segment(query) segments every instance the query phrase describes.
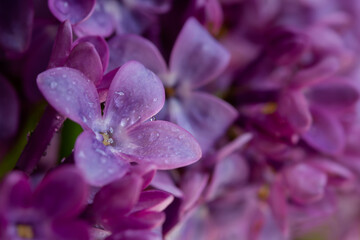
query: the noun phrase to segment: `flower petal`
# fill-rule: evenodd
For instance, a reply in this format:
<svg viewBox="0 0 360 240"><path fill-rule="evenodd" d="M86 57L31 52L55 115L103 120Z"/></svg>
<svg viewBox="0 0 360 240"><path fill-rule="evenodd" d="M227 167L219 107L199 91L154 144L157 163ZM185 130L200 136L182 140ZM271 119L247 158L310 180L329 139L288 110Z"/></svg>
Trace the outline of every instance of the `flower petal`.
<svg viewBox="0 0 360 240"><path fill-rule="evenodd" d="M171 6L172 0L144 0L124 0L123 2L130 8L132 8L145 13L165 13L169 10Z"/></svg>
<svg viewBox="0 0 360 240"><path fill-rule="evenodd" d="M309 130L302 135L302 139L308 144L315 149L321 152L326 154L335 155L341 153L344 148L345 142L345 137L344 130L341 124L337 118L333 115L325 111L318 109L312 108L311 111L313 122Z"/></svg>
<svg viewBox="0 0 360 240"><path fill-rule="evenodd" d="M149 230L125 230L127 231L122 231L113 234L104 240L161 240L163 239L161 235L161 233L156 233Z"/></svg>
<svg viewBox="0 0 360 240"><path fill-rule="evenodd" d="M95 213L104 223L109 222L113 222L110 220L117 217L114 215L122 216L130 212L135 205L138 201L140 194L142 186L142 180L140 176L134 175L128 175L123 178L115 181L103 187L95 196L93 205Z"/></svg>
<svg viewBox="0 0 360 240"><path fill-rule="evenodd" d="M87 42L92 43L95 48L101 60L103 72L107 69L109 61L109 48L107 42L102 37L98 36L86 36L88 37L84 37L77 39L74 43L74 45L76 45L80 43Z"/></svg>
<svg viewBox="0 0 360 240"><path fill-rule="evenodd" d="M326 81L326 82L314 86L308 90L306 96L311 102L315 104L328 109L341 110L347 109L355 105L359 98L359 92L355 87L348 83L341 81L336 82Z"/></svg>
<svg viewBox="0 0 360 240"><path fill-rule="evenodd" d="M20 111L19 100L15 90L11 84L4 77L0 75L0 133L0 141L7 140L15 135L18 129Z"/></svg>
<svg viewBox="0 0 360 240"><path fill-rule="evenodd" d="M64 66L65 62L69 55L71 50L73 38L72 33L72 28L70 22L67 20L60 24L60 25L58 29L55 41L53 47L49 63L49 68L59 67Z"/></svg>
<svg viewBox="0 0 360 240"><path fill-rule="evenodd" d="M133 160L140 163L152 163L159 169L172 169L188 165L193 163L200 159L201 155L201 148L191 134L178 126L169 122L163 121L154 121L152 122L146 122L135 126L129 129L127 133L128 135L129 141L133 147L131 148L126 148L122 149L123 153L128 155Z"/></svg>
<svg viewBox="0 0 360 240"><path fill-rule="evenodd" d="M237 118L237 111L231 105L224 101L207 93L193 92L189 98L184 100L184 102L180 102L174 99L170 101L177 101L170 104L170 120L184 128L191 133L200 144L203 152L209 151L209 149L219 137L223 135L232 122ZM179 103L180 103L178 107L173 105Z"/></svg>
<svg viewBox="0 0 360 240"><path fill-rule="evenodd" d="M301 163L290 167L284 171L284 174L289 192L290 196L295 200L301 203L309 203L320 200L323 197L327 181L327 177L325 173L305 163Z"/></svg>
<svg viewBox="0 0 360 240"><path fill-rule="evenodd" d="M71 68L63 67L59 68L50 69L38 75L37 82L40 90L48 102L59 112L63 115L80 124L84 129L91 128L94 121L101 118L99 98L98 94L93 83L88 79L79 71Z"/></svg>
<svg viewBox="0 0 360 240"><path fill-rule="evenodd" d="M95 6L95 0L48 0L48 5L51 12L59 21L64 21L68 19L71 23L72 24L76 24L83 21L92 14L93 11Z"/></svg>
<svg viewBox="0 0 360 240"><path fill-rule="evenodd" d="M163 191L155 190L150 190L146 191L143 191L140 195L139 201L138 202L134 207L131 212L144 211L153 211L160 212L162 211L173 201L174 197L169 193Z"/></svg>
<svg viewBox="0 0 360 240"><path fill-rule="evenodd" d="M111 146L106 146L100 141L96 137L91 131L84 131L77 139L75 146L75 161L76 165L82 172L85 178L90 185L97 186L102 186L107 184L115 180L123 177L129 169L129 164L119 156L115 156L111 150Z"/></svg>
<svg viewBox="0 0 360 240"><path fill-rule="evenodd" d="M78 44L72 49L70 54L65 65L67 67L73 68L78 70L82 72L86 77L92 81L95 85L99 83L102 78L103 70L102 63L99 55L96 49L93 44L87 42L83 42Z"/></svg>
<svg viewBox="0 0 360 240"><path fill-rule="evenodd" d="M127 34L128 35L118 35L109 40L110 56L109 70L111 70L122 65L131 60L139 61L147 68L157 74L165 72L167 68L164 60L161 54L154 44L148 40L139 36Z"/></svg>
<svg viewBox="0 0 360 240"><path fill-rule="evenodd" d="M177 187L167 171L157 171L151 183L152 186L156 188L170 193L176 197L181 198L182 196L182 191Z"/></svg>
<svg viewBox="0 0 360 240"><path fill-rule="evenodd" d="M106 1L96 1L96 5L93 13L84 21L74 26L74 30L77 35L81 37L84 36L93 36L95 35L104 37L108 37L114 32L115 28L114 22L111 16L106 10Z"/></svg>
<svg viewBox="0 0 360 240"><path fill-rule="evenodd" d="M177 39L172 52L170 60L170 72L176 75L178 81L187 81L191 82L193 89L204 85L218 76L226 67L230 59L230 55L225 48L216 41L194 18L190 18L185 24Z"/></svg>
<svg viewBox="0 0 360 240"><path fill-rule="evenodd" d="M0 1L0 47L2 48L11 55L14 54L20 54L25 52L29 46L31 39L32 30L34 15L34 8L32 0L16 0L12 1Z"/></svg>
<svg viewBox="0 0 360 240"><path fill-rule="evenodd" d="M2 182L0 189L0 206L1 212L6 211L10 211L17 208L25 208L30 206L31 202L31 197L32 193L30 184L25 174L19 171L15 171L8 174Z"/></svg>
<svg viewBox="0 0 360 240"><path fill-rule="evenodd" d="M44 213L51 218L62 218L75 217L85 206L88 195L88 187L80 172L74 166L65 166L56 169L48 174L37 187L34 193L34 207L39 211Z"/></svg>
<svg viewBox="0 0 360 240"><path fill-rule="evenodd" d="M58 240L86 240L90 239L89 228L89 226L83 222L79 221L71 221L67 220L63 222L57 221L53 222L51 228L52 226L53 235L51 239Z"/></svg>
<svg viewBox="0 0 360 240"><path fill-rule="evenodd" d="M163 106L165 99L165 94L163 85L156 75L141 64L135 61L131 61L121 67L115 76L112 82L108 92L104 114L105 120L114 128L118 126L125 127L137 123L143 122L155 115Z"/></svg>

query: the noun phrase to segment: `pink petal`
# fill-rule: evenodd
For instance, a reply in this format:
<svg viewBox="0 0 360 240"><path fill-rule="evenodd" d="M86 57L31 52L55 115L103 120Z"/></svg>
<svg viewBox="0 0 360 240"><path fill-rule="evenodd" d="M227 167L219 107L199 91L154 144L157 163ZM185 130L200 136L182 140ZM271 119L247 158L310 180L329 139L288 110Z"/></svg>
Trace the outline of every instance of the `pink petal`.
<svg viewBox="0 0 360 240"><path fill-rule="evenodd" d="M176 41L170 59L170 72L176 75L178 82L189 81L194 89L204 85L218 76L222 72L224 71L230 59L230 55L225 48L216 41L194 18L190 18L185 24Z"/></svg>
<svg viewBox="0 0 360 240"><path fill-rule="evenodd" d="M115 25L112 17L106 10L107 7L113 8L111 7L113 6L106 6L106 1L104 1L98 0L100 1L96 1L96 5L94 10L90 17L88 18L84 21L78 24L74 27L74 30L77 35L81 37L84 36L93 36L95 35L104 37L108 37L113 33L115 29Z"/></svg>
<svg viewBox="0 0 360 240"><path fill-rule="evenodd" d="M85 131L77 138L75 146L75 161L76 165L82 172L85 178L90 185L97 186L102 186L107 184L117 179L121 178L128 172L129 168L129 163L124 160L119 156L115 156L112 151L110 146L105 146L102 142L98 140L92 132L88 131Z"/></svg>
<svg viewBox="0 0 360 240"><path fill-rule="evenodd" d="M138 202L141 191L142 181L140 177L135 175L128 175L123 178L115 181L103 187L95 196L93 205L95 213L104 222L115 217L116 219L115 213L120 216L129 213L134 206Z"/></svg>
<svg viewBox="0 0 360 240"><path fill-rule="evenodd" d="M60 24L60 25L58 29L55 41L53 47L49 63L49 68L59 67L64 66L65 62L69 55L71 50L73 38L72 33L72 28L70 22L67 20Z"/></svg>
<svg viewBox="0 0 360 240"><path fill-rule="evenodd" d="M127 133L129 140L127 140L137 147L121 149L123 153L128 155L135 161L141 163L152 163L159 169L172 169L188 165L193 163L200 159L201 155L201 148L191 134L174 124L164 121L154 121L152 122L146 122L135 126L129 129Z"/></svg>
<svg viewBox="0 0 360 240"><path fill-rule="evenodd" d="M180 103L180 110L175 106L170 105L169 109L170 113L170 119L177 124L184 128L191 133L200 144L204 153L214 144L214 143L219 137L223 135L232 122L237 118L237 111L231 105L224 101L207 93L193 92L189 97L189 98ZM170 100L174 102L178 100Z"/></svg>
<svg viewBox="0 0 360 240"><path fill-rule="evenodd" d="M86 36L88 37L84 37L77 39L74 43L74 45L76 45L80 43L87 42L92 43L95 48L101 60L103 72L107 69L109 61L109 48L107 42L102 37L98 36Z"/></svg>
<svg viewBox="0 0 360 240"><path fill-rule="evenodd" d="M2 212L15 209L29 207L31 203L32 198L31 197L32 193L30 184L28 179L25 174L19 171L15 171L10 173L5 177L0 186L0 208Z"/></svg>
<svg viewBox="0 0 360 240"><path fill-rule="evenodd" d="M12 85L0 74L0 141L7 140L13 137L16 133L18 129L20 113L20 105L18 97L16 92Z"/></svg>
<svg viewBox="0 0 360 240"><path fill-rule="evenodd" d="M305 163L301 163L290 167L284 171L284 174L290 196L295 200L301 203L309 203L314 202L319 200L323 197L327 181L327 177L325 173Z"/></svg>
<svg viewBox="0 0 360 240"><path fill-rule="evenodd" d="M68 19L71 23L72 24L76 24L83 21L91 15L94 9L96 0L48 0L48 5L51 12L59 21L64 21Z"/></svg>
<svg viewBox="0 0 360 240"><path fill-rule="evenodd" d="M98 94L93 83L88 79L79 71L71 68L62 67L60 68L52 68L38 75L37 82L40 90L46 99L58 112L67 117L80 124L84 129L92 127L94 121L101 118L99 98Z"/></svg>
<svg viewBox="0 0 360 240"><path fill-rule="evenodd" d="M119 35L114 37L109 41L110 57L109 70L111 70L122 65L131 60L139 61L147 68L157 74L166 72L167 67L165 62L161 54L157 48L153 43L146 39L136 35L126 34L128 35Z"/></svg>
<svg viewBox="0 0 360 240"><path fill-rule="evenodd" d="M67 67L73 68L78 70L82 72L86 77L92 81L95 85L99 83L102 78L103 70L102 63L99 55L94 45L88 42L83 42L78 44L72 49L70 54L65 65Z"/></svg>
<svg viewBox="0 0 360 240"><path fill-rule="evenodd" d="M140 195L139 201L138 202L131 211L133 212L146 210L144 211L153 211L160 212L162 211L173 201L174 197L170 194L169 193L157 190L150 190L146 191L143 191Z"/></svg>
<svg viewBox="0 0 360 240"><path fill-rule="evenodd" d="M172 178L170 177L169 172L165 171L157 171L151 183L152 186L156 188L170 193L176 197L181 198L182 196L182 192L175 184Z"/></svg>
<svg viewBox="0 0 360 240"><path fill-rule="evenodd" d="M53 218L64 218L75 217L85 206L88 195L88 186L78 170L72 166L63 166L51 172L47 175L45 177L36 189L34 193L34 206L37 210L42 212Z"/></svg>
<svg viewBox="0 0 360 240"><path fill-rule="evenodd" d="M0 47L6 52L11 55L15 55L23 53L28 49L31 39L33 23L34 15L34 5L32 0L16 0L12 1L0 1Z"/></svg>
<svg viewBox="0 0 360 240"><path fill-rule="evenodd" d="M323 153L333 155L339 154L343 151L345 143L345 135L344 130L339 120L333 115L325 111L318 109L313 108L311 110L313 122L309 130L302 135L302 139L308 144L315 149Z"/></svg>
<svg viewBox="0 0 360 240"><path fill-rule="evenodd" d="M330 81L325 82L314 86L307 91L306 95L309 100L314 104L318 105L320 107L337 110L343 110L353 106L356 104L359 98L359 92L355 87L350 84L343 81L338 81L334 82Z"/></svg>
<svg viewBox="0 0 360 240"><path fill-rule="evenodd" d="M123 2L130 8L132 8L145 13L165 13L170 9L172 2L172 0L144 0L124 0Z"/></svg>
<svg viewBox="0 0 360 240"><path fill-rule="evenodd" d="M141 64L134 61L132 61L122 66L114 77L108 92L104 114L105 119L109 122L110 126L118 126L125 127L133 125L133 124L143 122L155 115L163 106L165 99L165 94L163 85L156 75Z"/></svg>

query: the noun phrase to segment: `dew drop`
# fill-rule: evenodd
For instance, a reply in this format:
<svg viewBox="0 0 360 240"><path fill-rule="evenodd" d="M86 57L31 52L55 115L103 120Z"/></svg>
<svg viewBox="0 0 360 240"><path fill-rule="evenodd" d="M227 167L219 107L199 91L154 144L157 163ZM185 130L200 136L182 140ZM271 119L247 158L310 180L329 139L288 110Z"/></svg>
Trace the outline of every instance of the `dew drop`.
<svg viewBox="0 0 360 240"><path fill-rule="evenodd" d="M68 76L65 74L63 74L62 77L65 78ZM74 85L74 82L73 83Z"/></svg>
<svg viewBox="0 0 360 240"><path fill-rule="evenodd" d="M102 164L105 164L107 162L106 158L101 158L100 160Z"/></svg>
<svg viewBox="0 0 360 240"><path fill-rule="evenodd" d="M57 120L60 120L61 118L58 114L56 117Z"/></svg>
<svg viewBox="0 0 360 240"><path fill-rule="evenodd" d="M126 123L127 123L127 119L123 118L120 122L120 126L125 127Z"/></svg>
<svg viewBox="0 0 360 240"><path fill-rule="evenodd" d="M158 98L154 98L153 101L153 102L157 102L158 100Z"/></svg>
<svg viewBox="0 0 360 240"><path fill-rule="evenodd" d="M120 91L116 91L115 94L118 94L120 96L124 96L125 95L124 92Z"/></svg>
<svg viewBox="0 0 360 240"><path fill-rule="evenodd" d="M63 14L68 14L69 12L69 3L66 1L56 1L55 3L55 7L59 10L57 11L61 11L59 12Z"/></svg>
<svg viewBox="0 0 360 240"><path fill-rule="evenodd" d="M57 86L57 82L51 82L50 84L50 88L53 89L55 89Z"/></svg>
<svg viewBox="0 0 360 240"><path fill-rule="evenodd" d="M112 127L110 127L109 130L110 133L113 133L114 131Z"/></svg>
<svg viewBox="0 0 360 240"><path fill-rule="evenodd" d="M151 121L155 121L157 119L155 117L151 117L150 120Z"/></svg>
<svg viewBox="0 0 360 240"><path fill-rule="evenodd" d="M179 134L178 139L183 139L184 137L184 135L180 135Z"/></svg>

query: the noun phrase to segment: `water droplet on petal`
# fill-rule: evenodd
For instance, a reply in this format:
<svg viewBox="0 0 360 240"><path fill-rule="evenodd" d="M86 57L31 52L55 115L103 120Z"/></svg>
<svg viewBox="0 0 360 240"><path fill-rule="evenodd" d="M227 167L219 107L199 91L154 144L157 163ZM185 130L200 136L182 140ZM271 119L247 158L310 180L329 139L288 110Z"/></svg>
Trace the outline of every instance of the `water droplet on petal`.
<svg viewBox="0 0 360 240"><path fill-rule="evenodd" d="M55 89L57 86L57 82L51 82L50 84L50 88L53 89Z"/></svg>
<svg viewBox="0 0 360 240"><path fill-rule="evenodd" d="M118 94L120 96L124 96L124 92L120 91L116 91L115 94Z"/></svg>
<svg viewBox="0 0 360 240"><path fill-rule="evenodd" d="M65 78L68 76L65 74L63 74L62 77Z"/></svg>
<svg viewBox="0 0 360 240"><path fill-rule="evenodd" d="M179 134L178 139L183 139L184 137L184 135L180 135Z"/></svg>
<svg viewBox="0 0 360 240"><path fill-rule="evenodd" d="M151 117L150 120L151 121L155 121L157 119L155 117Z"/></svg>
<svg viewBox="0 0 360 240"><path fill-rule="evenodd" d="M154 102L158 101L158 98L154 98L153 101Z"/></svg>
<svg viewBox="0 0 360 240"><path fill-rule="evenodd" d="M69 5L67 1L56 1L55 4L55 6L58 10L59 11L63 14L68 14L69 12Z"/></svg>

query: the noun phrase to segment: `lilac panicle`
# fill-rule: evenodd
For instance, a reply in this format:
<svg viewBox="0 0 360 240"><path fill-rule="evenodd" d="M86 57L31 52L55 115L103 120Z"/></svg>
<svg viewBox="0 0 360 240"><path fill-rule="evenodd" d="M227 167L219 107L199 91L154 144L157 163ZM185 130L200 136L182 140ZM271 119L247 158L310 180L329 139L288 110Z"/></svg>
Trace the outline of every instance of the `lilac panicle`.
<svg viewBox="0 0 360 240"><path fill-rule="evenodd" d="M39 75L37 79L39 88L51 105L61 113L81 125L85 131L78 137L75 147L75 163L81 169L89 183L96 186L101 186L121 177L128 171L129 162L146 163L154 164L158 169L171 169L190 164L198 160L201 155L199 146L190 134L172 123L161 121L145 122L160 110L164 102L164 90L160 81L153 73L137 62L129 62L119 69L110 85L103 117L101 114L99 96L93 83L77 70L69 68L59 68L51 69Z"/></svg>
<svg viewBox="0 0 360 240"><path fill-rule="evenodd" d="M0 219L2 219L0 229L0 237L5 240L20 239L48 239L63 240L67 239L88 240L89 238L88 228L86 224L76 218L84 207L87 199L87 184L77 169L73 167L62 167L46 175L33 192L31 188L29 180L22 172L12 172L4 179L0 189Z"/></svg>

